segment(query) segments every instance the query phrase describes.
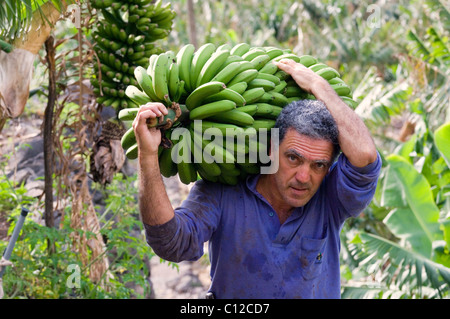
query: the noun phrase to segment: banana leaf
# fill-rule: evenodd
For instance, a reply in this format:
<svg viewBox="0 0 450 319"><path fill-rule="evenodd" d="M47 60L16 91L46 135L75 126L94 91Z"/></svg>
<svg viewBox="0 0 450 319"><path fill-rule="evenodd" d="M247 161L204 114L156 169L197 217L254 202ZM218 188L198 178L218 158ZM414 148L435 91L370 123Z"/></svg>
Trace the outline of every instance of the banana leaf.
<svg viewBox="0 0 450 319"><path fill-rule="evenodd" d="M417 286L420 294L421 287L428 286L436 289L441 297L449 291L450 277L450 268L444 266L431 260L420 254L410 250L398 244L381 237L363 232L358 235L358 238L363 245L363 250L358 253L361 260L367 262L375 258L382 258L389 257L389 263L385 263L385 267L384 272L387 277L386 279L387 283L393 282L401 289L404 285L411 286Z"/></svg>
<svg viewBox="0 0 450 319"><path fill-rule="evenodd" d="M434 137L435 139L435 143L441 154L447 164L447 165L450 169L450 122L439 127L435 132Z"/></svg>
<svg viewBox="0 0 450 319"><path fill-rule="evenodd" d="M414 166L398 155L392 155L386 158L389 164L387 169L389 178L385 179L385 188L383 189L384 199L389 198L389 203L396 208L387 215L384 221L393 234L398 237L408 241L414 251L428 258L432 256L432 243L436 240L442 239L442 233L439 228L439 210L435 203L429 183L423 175L417 172Z"/></svg>

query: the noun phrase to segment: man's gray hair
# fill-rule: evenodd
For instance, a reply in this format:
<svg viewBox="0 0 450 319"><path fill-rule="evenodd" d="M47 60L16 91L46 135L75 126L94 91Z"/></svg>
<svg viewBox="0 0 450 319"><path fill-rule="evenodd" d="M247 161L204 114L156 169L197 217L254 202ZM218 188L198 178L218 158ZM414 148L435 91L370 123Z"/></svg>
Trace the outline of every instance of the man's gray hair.
<svg viewBox="0 0 450 319"><path fill-rule="evenodd" d="M319 139L328 141L333 144L333 149L332 162L336 159L340 151L340 148L338 140L338 130L336 122L323 102L318 100L298 100L300 101L295 101L284 107L277 119L275 127L279 129L279 143L281 143L289 129L295 129L299 134L307 136L314 139Z"/></svg>

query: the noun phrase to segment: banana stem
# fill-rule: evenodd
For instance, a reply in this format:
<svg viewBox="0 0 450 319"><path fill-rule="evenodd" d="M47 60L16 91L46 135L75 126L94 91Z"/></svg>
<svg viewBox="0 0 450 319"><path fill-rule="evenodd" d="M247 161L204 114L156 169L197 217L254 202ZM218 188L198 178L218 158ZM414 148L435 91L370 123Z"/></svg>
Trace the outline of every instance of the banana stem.
<svg viewBox="0 0 450 319"><path fill-rule="evenodd" d="M158 128L167 129L171 128L176 122L180 122L189 117L189 111L186 106L178 103L173 103L171 107L168 110L168 114L162 117L147 119L147 126L150 128L154 127Z"/></svg>
<svg viewBox="0 0 450 319"><path fill-rule="evenodd" d="M13 46L10 44L2 40L0 40L0 50L5 51L3 52L9 53L13 50Z"/></svg>

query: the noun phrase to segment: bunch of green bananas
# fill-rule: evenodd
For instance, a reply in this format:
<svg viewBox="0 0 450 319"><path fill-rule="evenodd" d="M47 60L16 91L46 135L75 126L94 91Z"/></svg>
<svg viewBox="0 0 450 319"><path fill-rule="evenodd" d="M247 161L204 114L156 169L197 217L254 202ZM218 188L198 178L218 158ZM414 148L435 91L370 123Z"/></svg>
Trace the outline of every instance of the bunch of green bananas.
<svg viewBox="0 0 450 319"><path fill-rule="evenodd" d="M272 62L284 59L291 59L306 66L327 80L339 95L350 107L355 108L357 103L352 99L351 89L341 78L337 71L309 55L298 56L290 51L272 47L252 47L246 43L240 43L234 46L226 44L217 47L211 43L206 43L196 50L191 43L182 47L176 55L172 50L150 56L148 68L136 67L134 73L137 84L132 84L127 87L125 94L139 106L151 101L164 103L169 111L168 115L149 123L149 127L164 127L164 138L172 142L164 147L160 146L159 158L160 170L163 176L170 177L178 173L181 181L188 184L200 178L212 181L233 185L249 174L258 173L261 165L260 157L255 161L250 160L250 150L257 150L259 155L264 154L270 133L281 110L292 101L302 99L314 99L314 97L301 89L289 75L275 66ZM122 145L129 159L137 158L137 147L133 129L129 128L122 138ZM119 112L119 119L123 121L132 121L140 108L136 107L124 109ZM209 141L202 135L208 128L214 128L223 134L220 140ZM174 139L174 128L185 128L188 133ZM182 157L187 160L177 164L171 154ZM241 134L249 137L241 140L237 137ZM228 141L234 142L230 148ZM257 138L250 138L252 134Z"/></svg>
<svg viewBox="0 0 450 319"><path fill-rule="evenodd" d="M163 50L155 44L156 40L167 37L172 28L172 21L175 16L175 11L171 10L171 3L163 5L161 0L151 3L152 0L92 0L91 5L102 13L103 19L99 21L92 35L96 43L95 50L101 64L94 63L95 75L91 80L98 103L119 109L138 106L125 95L126 87L131 84L138 85L133 75L137 66L147 67L150 55L161 53ZM99 75L101 70L101 78Z"/></svg>

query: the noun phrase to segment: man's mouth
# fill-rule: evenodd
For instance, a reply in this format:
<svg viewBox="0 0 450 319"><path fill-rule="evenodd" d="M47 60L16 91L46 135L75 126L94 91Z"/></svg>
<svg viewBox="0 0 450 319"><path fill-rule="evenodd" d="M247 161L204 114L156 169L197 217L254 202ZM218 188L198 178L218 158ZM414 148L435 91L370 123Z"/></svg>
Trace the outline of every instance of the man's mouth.
<svg viewBox="0 0 450 319"><path fill-rule="evenodd" d="M309 190L309 188L307 187L298 187L290 186L291 190L295 193L294 194L298 195L302 195L308 192Z"/></svg>

